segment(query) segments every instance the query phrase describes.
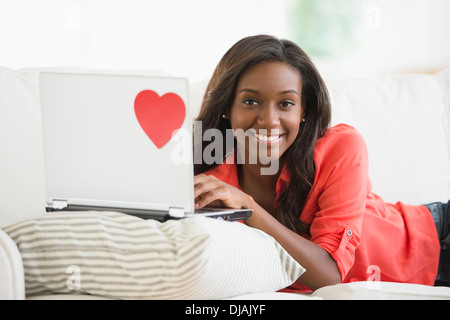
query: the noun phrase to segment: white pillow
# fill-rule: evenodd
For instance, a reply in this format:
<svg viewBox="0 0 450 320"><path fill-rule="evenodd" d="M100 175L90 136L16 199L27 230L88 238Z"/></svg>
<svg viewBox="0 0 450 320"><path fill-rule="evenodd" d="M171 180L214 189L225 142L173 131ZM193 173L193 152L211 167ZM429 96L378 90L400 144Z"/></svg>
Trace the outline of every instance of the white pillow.
<svg viewBox="0 0 450 320"><path fill-rule="evenodd" d="M145 220L125 214L110 212L79 212L50 214L14 224L4 229L18 246L24 264L26 291L27 296L58 293L71 294L89 294L114 298L131 299L218 299L256 292L276 291L292 284L305 271L274 239L263 232L238 222L227 222L201 217L195 217L161 223L154 220Z"/></svg>
<svg viewBox="0 0 450 320"><path fill-rule="evenodd" d="M423 285L404 283L399 283L375 281L363 281L361 282L356 282L323 287L312 293L311 297L321 298L325 300L450 300L450 288L446 287L436 287Z"/></svg>

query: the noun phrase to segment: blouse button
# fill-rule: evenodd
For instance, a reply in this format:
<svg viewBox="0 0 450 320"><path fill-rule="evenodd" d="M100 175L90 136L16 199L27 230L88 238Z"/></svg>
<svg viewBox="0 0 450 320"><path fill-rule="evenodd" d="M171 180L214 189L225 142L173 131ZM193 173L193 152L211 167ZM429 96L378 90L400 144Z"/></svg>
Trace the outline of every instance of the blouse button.
<svg viewBox="0 0 450 320"><path fill-rule="evenodd" d="M352 235L352 231L351 230L347 230L347 232L346 232L348 236L351 236Z"/></svg>

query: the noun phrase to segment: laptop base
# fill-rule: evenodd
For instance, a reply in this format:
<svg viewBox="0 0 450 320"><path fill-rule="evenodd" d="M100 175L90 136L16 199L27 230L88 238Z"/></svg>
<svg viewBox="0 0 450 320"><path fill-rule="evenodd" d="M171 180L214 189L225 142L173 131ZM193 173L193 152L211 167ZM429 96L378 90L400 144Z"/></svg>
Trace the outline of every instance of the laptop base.
<svg viewBox="0 0 450 320"><path fill-rule="evenodd" d="M63 208L46 207L46 212L50 212L91 211L110 211L123 213L135 216L144 219L153 219L162 222L175 219L178 220L183 218L172 217L168 213L163 211L133 209L129 208L103 207L74 205L70 205ZM187 215L184 217L191 217L195 215L203 216L220 220L229 221L241 221L246 219L251 216L252 210L247 210L243 209L234 211L235 210L216 208L203 208L198 210L193 214Z"/></svg>

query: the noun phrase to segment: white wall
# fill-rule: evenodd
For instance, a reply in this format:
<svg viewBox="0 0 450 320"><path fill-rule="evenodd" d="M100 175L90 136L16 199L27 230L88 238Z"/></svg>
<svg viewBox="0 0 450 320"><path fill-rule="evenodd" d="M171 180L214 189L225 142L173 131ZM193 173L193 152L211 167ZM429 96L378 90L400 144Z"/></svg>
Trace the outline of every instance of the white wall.
<svg viewBox="0 0 450 320"><path fill-rule="evenodd" d="M433 72L450 66L450 0L361 0L359 22L355 27L354 31L358 39L356 47L345 55L331 59L316 58L316 62L323 73L334 76L349 75L420 72Z"/></svg>
<svg viewBox="0 0 450 320"><path fill-rule="evenodd" d="M231 45L241 38L252 34L267 33L288 39L290 35L285 12L291 3L299 0L95 0L0 0L0 65L12 68L66 66L120 70L161 70L171 75L187 77L194 81L209 77L220 58ZM419 71L434 71L450 65L450 18L450 0L359 0L359 20L353 31L357 38L357 45L344 55L330 58L312 57L325 75L346 75ZM340 0L329 0L335 3Z"/></svg>
<svg viewBox="0 0 450 320"><path fill-rule="evenodd" d="M281 22L285 9L275 1L265 0L158 0L0 0L0 65L15 68L42 66L67 66L129 70L161 70L173 75L187 77L196 80L209 77L220 58L233 43L250 34L269 33L283 36L285 26Z"/></svg>

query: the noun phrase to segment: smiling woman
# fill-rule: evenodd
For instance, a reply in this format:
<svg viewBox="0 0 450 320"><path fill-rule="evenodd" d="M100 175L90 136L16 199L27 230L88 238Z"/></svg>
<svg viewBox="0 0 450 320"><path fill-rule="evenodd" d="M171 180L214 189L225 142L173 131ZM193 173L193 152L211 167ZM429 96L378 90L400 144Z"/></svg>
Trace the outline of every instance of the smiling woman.
<svg viewBox="0 0 450 320"><path fill-rule="evenodd" d="M400 202L395 205L387 204L377 195L373 193L368 175L368 151L363 138L355 128L344 124L329 127L331 111L328 90L314 65L302 49L292 42L265 35L243 38L227 51L219 63L208 85L197 121L202 123L203 130L219 129L224 137L227 131L253 132L248 138L258 146L276 146L276 152L271 148L270 158L279 162L277 170L266 175L260 171L267 165L260 157L254 164L247 160L255 150L238 138L230 148L235 152L222 152L229 156L221 162L196 164L194 177L196 207L217 206L253 209L253 215L245 220L246 224L264 231L278 241L295 260L307 270L290 289L304 289L304 285L313 290L336 283L366 280L367 270L376 265L382 272L380 279L386 281L434 284L439 263L439 244L432 215L425 206L404 205ZM396 260L383 254L387 251L395 252ZM244 158L242 162L228 161L230 157Z"/></svg>

